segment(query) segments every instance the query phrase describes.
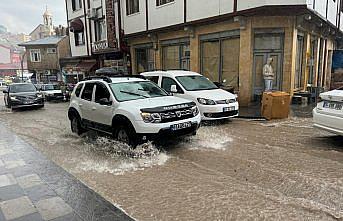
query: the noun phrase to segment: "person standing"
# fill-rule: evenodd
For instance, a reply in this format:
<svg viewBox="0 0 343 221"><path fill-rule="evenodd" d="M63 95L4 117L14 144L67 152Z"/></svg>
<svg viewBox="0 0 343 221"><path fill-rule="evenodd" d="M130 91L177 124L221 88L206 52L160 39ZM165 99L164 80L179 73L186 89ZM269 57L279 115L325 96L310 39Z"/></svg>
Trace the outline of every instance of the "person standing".
<svg viewBox="0 0 343 221"><path fill-rule="evenodd" d="M267 92L272 91L273 87L274 75L275 77L274 71L272 66L273 60L273 58L268 58L267 62L268 63L264 65L263 70L263 75L265 83L265 91Z"/></svg>

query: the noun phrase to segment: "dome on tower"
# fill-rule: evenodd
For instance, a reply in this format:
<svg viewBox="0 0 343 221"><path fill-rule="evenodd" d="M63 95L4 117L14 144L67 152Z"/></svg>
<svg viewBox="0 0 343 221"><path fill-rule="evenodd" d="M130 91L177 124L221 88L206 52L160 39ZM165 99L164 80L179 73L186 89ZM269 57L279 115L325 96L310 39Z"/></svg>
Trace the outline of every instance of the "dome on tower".
<svg viewBox="0 0 343 221"><path fill-rule="evenodd" d="M46 7L46 11L44 12L43 16L47 17L51 17L52 15L51 11Z"/></svg>

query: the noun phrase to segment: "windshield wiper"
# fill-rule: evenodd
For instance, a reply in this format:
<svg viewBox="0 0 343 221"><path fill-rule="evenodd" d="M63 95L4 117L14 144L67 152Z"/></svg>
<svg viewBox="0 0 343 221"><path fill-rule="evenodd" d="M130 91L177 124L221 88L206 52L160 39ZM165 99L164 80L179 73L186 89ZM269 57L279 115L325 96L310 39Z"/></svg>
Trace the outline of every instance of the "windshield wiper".
<svg viewBox="0 0 343 221"><path fill-rule="evenodd" d="M121 93L125 93L131 95L140 96L145 98L149 98L151 97L140 94L132 92L124 91L120 91Z"/></svg>

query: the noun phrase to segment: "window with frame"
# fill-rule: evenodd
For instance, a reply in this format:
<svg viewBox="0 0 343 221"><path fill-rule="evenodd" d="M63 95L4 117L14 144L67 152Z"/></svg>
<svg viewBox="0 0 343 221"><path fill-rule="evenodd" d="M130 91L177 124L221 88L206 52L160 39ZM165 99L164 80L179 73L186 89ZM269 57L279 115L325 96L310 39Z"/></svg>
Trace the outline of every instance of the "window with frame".
<svg viewBox="0 0 343 221"><path fill-rule="evenodd" d="M105 19L99 19L94 21L96 22L94 23L95 27L95 41L99 41L107 39L106 38L106 28Z"/></svg>
<svg viewBox="0 0 343 221"><path fill-rule="evenodd" d="M92 101L92 98L94 86L96 84L92 83L86 83L83 91L81 97L81 99L89 101Z"/></svg>
<svg viewBox="0 0 343 221"><path fill-rule="evenodd" d="M150 71L155 69L155 65L154 52L153 48L137 48L136 51L136 67L137 73L141 73L146 71Z"/></svg>
<svg viewBox="0 0 343 221"><path fill-rule="evenodd" d="M72 10L74 11L78 10L82 8L82 0L71 0L72 2Z"/></svg>
<svg viewBox="0 0 343 221"><path fill-rule="evenodd" d="M85 43L84 32L82 31L80 32L74 32L75 46L84 45Z"/></svg>
<svg viewBox="0 0 343 221"><path fill-rule="evenodd" d="M31 62L41 62L41 56L40 49L31 49L30 52Z"/></svg>
<svg viewBox="0 0 343 221"><path fill-rule="evenodd" d="M47 48L47 53L50 54L55 54L57 52L56 49L57 48Z"/></svg>
<svg viewBox="0 0 343 221"><path fill-rule="evenodd" d="M134 14L139 12L139 0L126 0L126 9L127 15L129 15Z"/></svg>
<svg viewBox="0 0 343 221"><path fill-rule="evenodd" d="M156 6L159 6L167 4L176 1L174 0L156 0Z"/></svg>

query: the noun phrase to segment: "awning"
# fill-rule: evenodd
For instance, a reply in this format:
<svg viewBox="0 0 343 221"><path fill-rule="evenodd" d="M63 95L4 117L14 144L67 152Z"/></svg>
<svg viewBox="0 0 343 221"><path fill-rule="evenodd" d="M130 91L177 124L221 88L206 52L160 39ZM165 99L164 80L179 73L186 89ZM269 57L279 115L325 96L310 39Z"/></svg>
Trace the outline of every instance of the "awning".
<svg viewBox="0 0 343 221"><path fill-rule="evenodd" d="M73 19L75 20L71 21L70 26L70 31L73 32L82 32L84 29L84 25L81 19Z"/></svg>
<svg viewBox="0 0 343 221"><path fill-rule="evenodd" d="M80 70L81 71L89 71L96 65L96 61L83 61L79 63L76 67L76 69Z"/></svg>

